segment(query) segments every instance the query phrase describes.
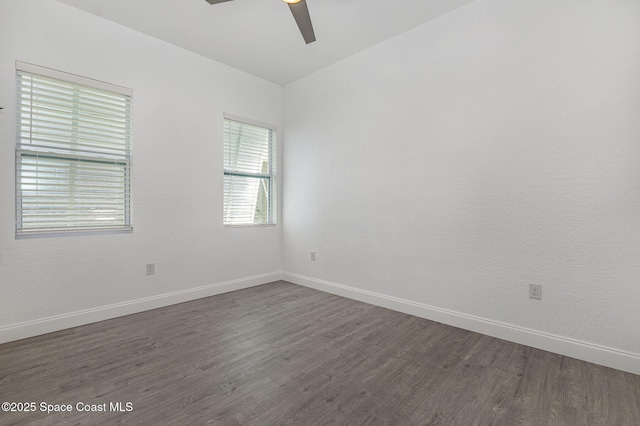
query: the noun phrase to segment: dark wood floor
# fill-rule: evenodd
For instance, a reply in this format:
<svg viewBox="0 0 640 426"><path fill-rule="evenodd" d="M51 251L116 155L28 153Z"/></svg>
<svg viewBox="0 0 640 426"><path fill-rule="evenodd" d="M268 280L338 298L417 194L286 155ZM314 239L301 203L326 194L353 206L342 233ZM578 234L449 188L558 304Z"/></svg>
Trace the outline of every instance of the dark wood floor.
<svg viewBox="0 0 640 426"><path fill-rule="evenodd" d="M474 333L283 282L278 282L2 345L0 345L0 401L37 402L36 413L0 413L0 424L175 425L208 424L239 425L324 424L470 425L640 425L640 376L626 373ZM133 403L133 411L77 412L77 402L99 405L112 402ZM72 413L47 414L39 411L41 403L73 405Z"/></svg>

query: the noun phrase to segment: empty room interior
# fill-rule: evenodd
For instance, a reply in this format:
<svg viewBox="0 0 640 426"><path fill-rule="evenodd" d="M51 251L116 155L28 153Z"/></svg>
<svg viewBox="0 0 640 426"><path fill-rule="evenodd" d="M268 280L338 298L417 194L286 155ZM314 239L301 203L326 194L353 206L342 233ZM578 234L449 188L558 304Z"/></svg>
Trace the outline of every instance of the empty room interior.
<svg viewBox="0 0 640 426"><path fill-rule="evenodd" d="M498 425L640 425L640 1L625 0L1 0L0 13L0 424L168 424L277 425L281 424Z"/></svg>

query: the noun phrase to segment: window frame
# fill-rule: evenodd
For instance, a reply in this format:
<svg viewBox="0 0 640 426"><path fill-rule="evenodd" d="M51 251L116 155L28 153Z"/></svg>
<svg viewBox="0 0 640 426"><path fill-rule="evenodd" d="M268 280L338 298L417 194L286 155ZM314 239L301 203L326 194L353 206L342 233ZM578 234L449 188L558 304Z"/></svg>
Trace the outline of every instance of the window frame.
<svg viewBox="0 0 640 426"><path fill-rule="evenodd" d="M16 116L15 175L15 220L15 232L16 238L82 234L129 233L133 231L132 210L132 144L133 134L132 130L133 90L128 88L81 76L16 60ZM64 84L73 86L73 92L89 89L98 90L113 95L122 96L125 103L123 108L125 120L121 154L107 152L120 144L110 143L96 153L87 155L89 151L78 149L78 142L72 136L69 142L54 142L54 146L49 148L38 145L30 147L32 140L30 135L25 139L23 133L26 121L30 131L35 128L32 109L27 113L23 112L21 91L25 87L21 79L28 74L58 81ZM54 225L30 228L23 225L25 220L23 201L24 185L35 185L24 181L23 174L28 173L29 166L23 160L27 158L46 158L53 163L60 162L67 171L69 183L61 187L69 193L75 192L78 178L77 168L91 166L105 167L106 176L118 176L113 167L122 167L122 200L115 207L122 206L122 211L116 215L117 220L122 220L122 224L112 224L99 227L99 219L93 218L83 224L67 220L67 226ZM61 117L73 120L87 111L74 104L74 108ZM100 205L100 201L96 200L97 204L86 203L90 209ZM31 109L34 101L30 100L27 104ZM86 139L92 144L99 139ZM99 185L95 179L88 182ZM121 200L112 196L108 199ZM70 129L62 126L61 130ZM73 199L74 205L79 200Z"/></svg>
<svg viewBox="0 0 640 426"><path fill-rule="evenodd" d="M249 125L260 127L270 131L269 152L269 173L255 173L237 172L225 169L223 161L223 181L228 176L232 176L262 179L268 179L269 185L268 198L267 202L268 208L268 221L263 223L228 223L226 220L224 206L226 202L224 191L223 192L223 227L228 228L259 227L272 227L277 225L277 166L276 162L277 142L277 128L275 125L251 119L228 113L223 113L223 160L226 154L224 139L225 133L224 127L227 120Z"/></svg>

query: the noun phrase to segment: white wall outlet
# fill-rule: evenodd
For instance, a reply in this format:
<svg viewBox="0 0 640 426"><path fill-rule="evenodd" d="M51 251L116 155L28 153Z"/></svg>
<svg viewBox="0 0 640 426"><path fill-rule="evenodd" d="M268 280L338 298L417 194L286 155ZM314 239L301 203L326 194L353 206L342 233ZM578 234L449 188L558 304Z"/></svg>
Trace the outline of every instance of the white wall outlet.
<svg viewBox="0 0 640 426"><path fill-rule="evenodd" d="M312 261L316 261L316 253L315 251L311 251L310 254L310 260Z"/></svg>
<svg viewBox="0 0 640 426"><path fill-rule="evenodd" d="M150 263L146 264L146 275L154 275L155 273L155 263Z"/></svg>
<svg viewBox="0 0 640 426"><path fill-rule="evenodd" d="M542 285L536 284L531 284L530 282L529 287L529 298L539 300L543 299L542 298Z"/></svg>

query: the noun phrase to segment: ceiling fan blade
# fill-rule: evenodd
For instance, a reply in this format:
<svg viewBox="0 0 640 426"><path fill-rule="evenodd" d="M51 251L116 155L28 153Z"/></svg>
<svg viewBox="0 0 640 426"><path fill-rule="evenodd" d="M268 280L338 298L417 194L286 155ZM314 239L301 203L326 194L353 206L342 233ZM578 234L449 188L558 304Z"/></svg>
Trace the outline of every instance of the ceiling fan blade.
<svg viewBox="0 0 640 426"><path fill-rule="evenodd" d="M208 3L213 5L214 4L223 3L221 2L232 1L230 0L206 0Z"/></svg>
<svg viewBox="0 0 640 426"><path fill-rule="evenodd" d="M298 3L294 4L288 4L289 7L300 30L304 39L307 44L314 42L316 40L310 16L306 2L306 0L303 0Z"/></svg>

